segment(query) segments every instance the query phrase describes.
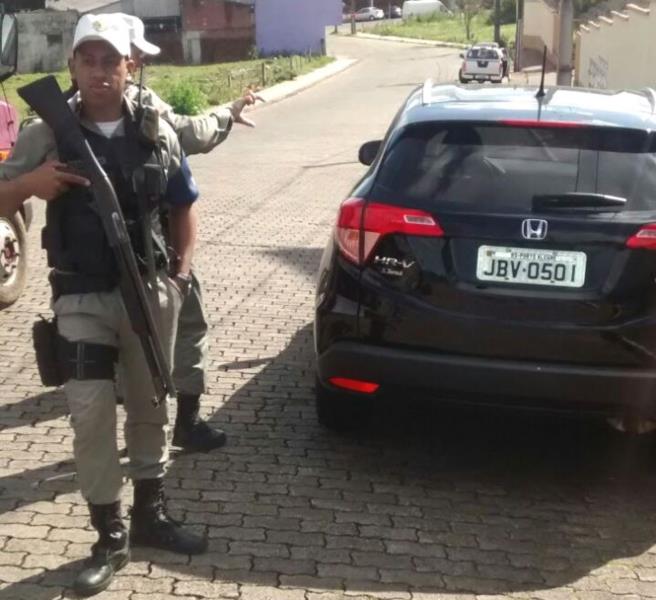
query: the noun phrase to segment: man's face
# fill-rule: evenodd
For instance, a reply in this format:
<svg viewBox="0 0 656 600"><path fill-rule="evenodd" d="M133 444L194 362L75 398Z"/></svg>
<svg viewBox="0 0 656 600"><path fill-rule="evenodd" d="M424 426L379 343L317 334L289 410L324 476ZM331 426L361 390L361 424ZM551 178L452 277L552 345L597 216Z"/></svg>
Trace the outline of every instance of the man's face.
<svg viewBox="0 0 656 600"><path fill-rule="evenodd" d="M84 104L98 108L107 108L120 106L125 88L128 75L133 69L133 63L130 59L123 57L109 44L103 41L86 41L77 48L69 65L72 79L76 81Z"/></svg>

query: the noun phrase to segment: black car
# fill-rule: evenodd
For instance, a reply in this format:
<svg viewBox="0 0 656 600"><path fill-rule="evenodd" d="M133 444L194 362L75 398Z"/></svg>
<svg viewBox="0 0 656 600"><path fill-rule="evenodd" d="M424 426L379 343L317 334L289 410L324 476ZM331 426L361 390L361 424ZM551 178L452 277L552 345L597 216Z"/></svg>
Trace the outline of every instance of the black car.
<svg viewBox="0 0 656 600"><path fill-rule="evenodd" d="M604 415L656 416L656 96L653 90L619 93L557 87L540 94L535 89L444 86L428 82L410 95L390 126L384 140L363 144L359 160L371 167L340 207L334 233L322 257L316 300L317 409L320 423L339 430L359 424L373 404L368 399L410 389L416 397L554 410L589 411Z"/></svg>

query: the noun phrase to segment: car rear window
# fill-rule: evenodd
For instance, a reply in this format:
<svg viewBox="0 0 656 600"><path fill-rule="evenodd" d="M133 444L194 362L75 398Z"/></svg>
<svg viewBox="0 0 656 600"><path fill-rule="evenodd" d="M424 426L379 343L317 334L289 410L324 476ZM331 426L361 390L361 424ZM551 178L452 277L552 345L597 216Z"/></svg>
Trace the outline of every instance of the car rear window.
<svg viewBox="0 0 656 600"><path fill-rule="evenodd" d="M467 59L477 59L490 60L497 59L498 55L497 51L493 49L483 48L474 48L469 51L467 55Z"/></svg>
<svg viewBox="0 0 656 600"><path fill-rule="evenodd" d="M420 123L408 126L385 153L371 193L372 197L383 202L431 209L444 208L486 212L490 210L530 212L534 195L578 192L598 193L627 198L626 210L656 210L656 137L646 131L611 128L566 127L554 128L493 125Z"/></svg>

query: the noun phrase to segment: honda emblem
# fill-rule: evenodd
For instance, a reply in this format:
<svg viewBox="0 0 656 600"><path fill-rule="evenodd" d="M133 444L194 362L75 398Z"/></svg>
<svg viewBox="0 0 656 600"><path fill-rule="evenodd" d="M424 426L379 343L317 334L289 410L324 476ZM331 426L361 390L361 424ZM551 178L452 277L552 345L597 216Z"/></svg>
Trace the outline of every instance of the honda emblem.
<svg viewBox="0 0 656 600"><path fill-rule="evenodd" d="M546 238L548 229L548 223L546 220L536 219L525 219L522 224L522 235L525 240L543 240Z"/></svg>

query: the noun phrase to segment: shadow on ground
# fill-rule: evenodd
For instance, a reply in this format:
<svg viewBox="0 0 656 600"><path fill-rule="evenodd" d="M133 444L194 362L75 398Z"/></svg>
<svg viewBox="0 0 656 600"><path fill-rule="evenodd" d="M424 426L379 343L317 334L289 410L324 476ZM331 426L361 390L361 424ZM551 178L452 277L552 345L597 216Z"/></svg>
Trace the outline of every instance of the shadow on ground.
<svg viewBox="0 0 656 600"><path fill-rule="evenodd" d="M592 589L609 590L600 573L611 561L642 555L637 564L654 567L656 556L646 552L656 544L654 454L647 443L630 444L599 423L535 415L512 415L415 403L407 394L377 407L370 425L356 434L343 436L324 430L316 423L313 402L313 347L310 323L293 333L286 348L269 361L257 360L222 365L220 375L242 373L243 382L210 418L229 432L229 446L209 454L179 454L174 456L167 481L174 515L209 535L212 549L206 556L190 558L137 549L130 570L117 577L111 589L120 590L139 585L139 591L183 594L204 584L226 592L246 583L367 593L420 591L462 594L502 594L567 586L591 574ZM72 563L0 589L0 600L55 600L80 564ZM297 265L310 278L319 260L319 250L287 249L276 254L287 265ZM51 500L53 494L72 490L73 482L60 480L61 490L38 484L36 498ZM653 583L615 578L639 596ZM4 491L14 489L17 480L0 479Z"/></svg>

